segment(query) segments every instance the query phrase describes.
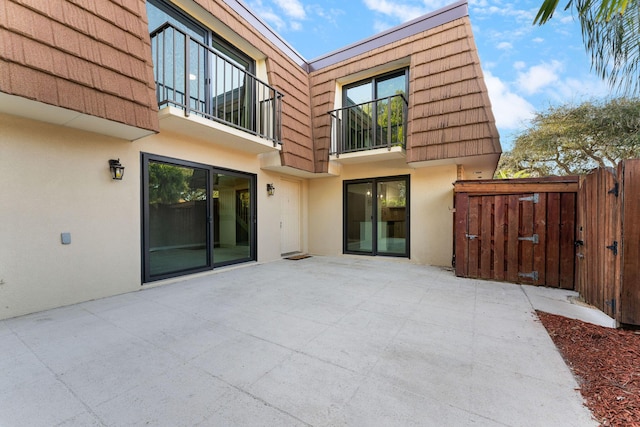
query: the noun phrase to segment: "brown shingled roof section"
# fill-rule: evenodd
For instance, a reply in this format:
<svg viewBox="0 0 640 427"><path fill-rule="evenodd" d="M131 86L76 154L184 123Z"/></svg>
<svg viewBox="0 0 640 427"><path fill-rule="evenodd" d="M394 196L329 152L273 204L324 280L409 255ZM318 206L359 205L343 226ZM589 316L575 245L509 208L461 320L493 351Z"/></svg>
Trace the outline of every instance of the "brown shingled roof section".
<svg viewBox="0 0 640 427"><path fill-rule="evenodd" d="M313 122L316 146L316 172L327 171L331 124L327 112L333 109L335 94L335 80L373 67L410 56L409 124L408 128L407 161L414 162L497 153L501 151L499 138L482 73L468 17L464 17L401 40L312 73L311 95L313 102Z"/></svg>
<svg viewBox="0 0 640 427"><path fill-rule="evenodd" d="M0 91L20 96L148 130L159 131L153 76L149 71L152 66L145 11L144 0L86 0L73 2L66 0L5 0L0 6L0 38L5 41L0 50L0 62L9 74L9 78L0 79ZM11 78L26 72L30 78Z"/></svg>

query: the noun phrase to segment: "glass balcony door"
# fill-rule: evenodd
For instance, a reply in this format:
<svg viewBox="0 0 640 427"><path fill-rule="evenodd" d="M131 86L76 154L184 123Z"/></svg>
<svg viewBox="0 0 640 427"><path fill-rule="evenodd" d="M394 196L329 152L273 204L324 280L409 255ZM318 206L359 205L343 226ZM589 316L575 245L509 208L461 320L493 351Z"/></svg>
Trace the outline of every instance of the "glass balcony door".
<svg viewBox="0 0 640 427"><path fill-rule="evenodd" d="M343 132L342 139L343 143L342 152L358 151L403 143L404 139L405 107L408 80L406 69L398 72L376 77L345 86L343 93Z"/></svg>

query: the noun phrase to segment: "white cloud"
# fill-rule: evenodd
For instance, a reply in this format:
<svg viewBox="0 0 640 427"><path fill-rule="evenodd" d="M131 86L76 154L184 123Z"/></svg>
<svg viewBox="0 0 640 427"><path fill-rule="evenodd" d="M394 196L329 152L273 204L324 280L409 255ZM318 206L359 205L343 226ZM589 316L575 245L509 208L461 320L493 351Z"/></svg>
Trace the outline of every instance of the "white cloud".
<svg viewBox="0 0 640 427"><path fill-rule="evenodd" d="M517 61L513 64L513 68L517 70L521 70L525 68L526 68L526 63L523 61Z"/></svg>
<svg viewBox="0 0 640 427"><path fill-rule="evenodd" d="M484 69L484 76L492 106L492 108L496 121L496 126L502 130L512 130L521 129L524 123L532 118L535 108L525 99L519 95L511 91L505 83L488 71Z"/></svg>
<svg viewBox="0 0 640 427"><path fill-rule="evenodd" d="M287 25L285 21L276 13L269 9L263 9L259 10L254 7L255 10L257 10L261 18L263 19L273 26L274 26L277 31L281 31L286 29Z"/></svg>
<svg viewBox="0 0 640 427"><path fill-rule="evenodd" d="M472 1L471 6L473 14L481 17L494 16L498 16L512 18L519 22L531 25L535 16L535 12L532 10L514 8L514 5L510 3L504 4L501 2L492 2L496 4L491 5L486 1Z"/></svg>
<svg viewBox="0 0 640 427"><path fill-rule="evenodd" d="M376 33L380 33L385 31L393 26L386 22L381 21L376 19L373 24L373 28Z"/></svg>
<svg viewBox="0 0 640 427"><path fill-rule="evenodd" d="M554 87L549 96L559 103L578 103L595 98L603 98L611 96L612 92L609 86L602 79L592 74L575 77L571 77L561 80Z"/></svg>
<svg viewBox="0 0 640 427"><path fill-rule="evenodd" d="M562 63L556 60L552 60L551 62L544 62L531 67L525 72L520 72L517 81L519 89L523 92L531 95L539 92L546 87L555 83L559 80L558 72L562 71Z"/></svg>
<svg viewBox="0 0 640 427"><path fill-rule="evenodd" d="M327 22L335 26L337 25L337 20L340 16L345 15L345 11L340 9L332 8L328 10L323 9L320 5L315 4L307 6L307 10L313 15L314 14L323 19Z"/></svg>
<svg viewBox="0 0 640 427"><path fill-rule="evenodd" d="M532 41L535 43L540 43L544 42L544 39L540 37L535 37Z"/></svg>
<svg viewBox="0 0 640 427"><path fill-rule="evenodd" d="M507 42L500 42L496 47L497 49L502 50L509 50L513 47L511 43Z"/></svg>
<svg viewBox="0 0 640 427"><path fill-rule="evenodd" d="M288 16L292 18L302 20L306 18L305 10L302 4L299 0L274 0L278 7Z"/></svg>
<svg viewBox="0 0 640 427"><path fill-rule="evenodd" d="M368 9L399 20L402 22L408 21L422 15L426 12L426 9L420 7L412 6L387 0L364 0L364 4Z"/></svg>
<svg viewBox="0 0 640 427"><path fill-rule="evenodd" d="M305 10L300 0L274 0L270 1L254 0L249 6L256 11L259 16L272 26L279 32L290 30L297 31L302 29L302 24L298 21L308 19ZM274 3L282 12L275 11L273 7ZM291 21L286 20L291 18Z"/></svg>

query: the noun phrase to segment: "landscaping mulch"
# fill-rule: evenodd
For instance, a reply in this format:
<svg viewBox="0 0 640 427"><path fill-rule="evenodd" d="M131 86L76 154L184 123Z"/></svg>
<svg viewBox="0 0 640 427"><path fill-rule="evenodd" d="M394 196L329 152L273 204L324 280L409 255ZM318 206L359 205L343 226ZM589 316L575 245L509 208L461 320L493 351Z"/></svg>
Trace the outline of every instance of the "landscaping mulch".
<svg viewBox="0 0 640 427"><path fill-rule="evenodd" d="M633 331L607 328L580 321L538 311L538 316L568 365L572 370L580 385L580 391L588 407L601 426L640 426L640 331Z"/></svg>

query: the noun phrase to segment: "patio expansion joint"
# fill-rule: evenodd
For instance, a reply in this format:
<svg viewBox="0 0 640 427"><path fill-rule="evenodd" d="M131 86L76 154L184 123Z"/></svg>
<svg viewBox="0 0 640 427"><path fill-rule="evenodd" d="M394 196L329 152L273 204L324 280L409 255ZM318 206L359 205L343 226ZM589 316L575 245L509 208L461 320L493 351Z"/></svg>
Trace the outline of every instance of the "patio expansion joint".
<svg viewBox="0 0 640 427"><path fill-rule="evenodd" d="M314 427L310 424L296 416L276 406L265 400L245 389L227 381L223 378L219 376L210 373L205 370L199 368L195 368L204 374L216 379L220 381L239 392L246 395L255 400L283 414L284 414L309 427ZM253 382L256 383L262 376ZM290 358L292 356L288 356L285 360ZM272 370L269 370L265 375ZM279 364L275 366L281 366ZM207 418L205 421L209 420ZM222 408L218 409L221 410Z"/></svg>
<svg viewBox="0 0 640 427"><path fill-rule="evenodd" d="M64 374L57 373L46 363L45 363L27 342L23 340L19 333L12 330L12 332L18 340L20 340L25 347L29 349L32 354L46 369L55 379L59 383L81 404L88 413L95 417L95 419L99 420L102 425L106 425L102 419L92 408L92 407L85 402L62 378ZM78 413L58 424L63 424L67 421L72 419L82 414L83 413Z"/></svg>

